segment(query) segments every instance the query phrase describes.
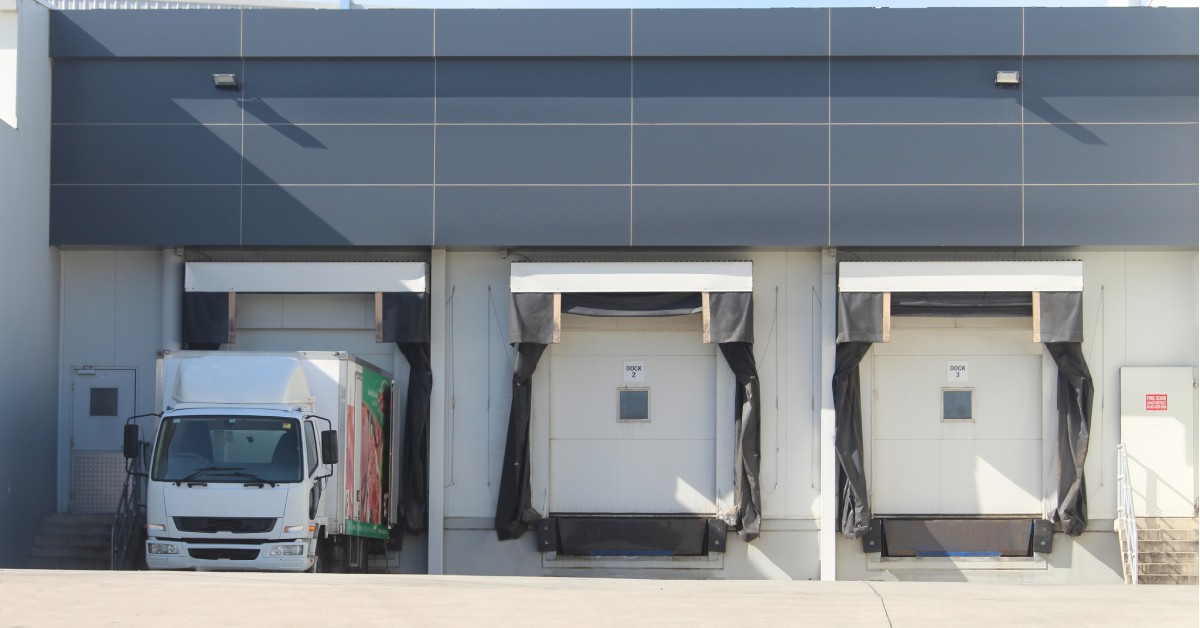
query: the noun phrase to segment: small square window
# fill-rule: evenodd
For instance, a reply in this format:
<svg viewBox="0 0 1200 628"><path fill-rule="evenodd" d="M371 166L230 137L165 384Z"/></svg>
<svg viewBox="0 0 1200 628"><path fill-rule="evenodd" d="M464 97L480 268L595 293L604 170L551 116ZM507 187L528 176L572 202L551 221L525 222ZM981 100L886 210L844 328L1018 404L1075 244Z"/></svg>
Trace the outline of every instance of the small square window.
<svg viewBox="0 0 1200 628"><path fill-rule="evenodd" d="M942 421L973 421L973 389L942 389Z"/></svg>
<svg viewBox="0 0 1200 628"><path fill-rule="evenodd" d="M90 388L90 397L89 416L96 417L115 417L118 413L118 388Z"/></svg>
<svg viewBox="0 0 1200 628"><path fill-rule="evenodd" d="M619 389L619 421L649 421L649 405L648 401L649 389Z"/></svg>

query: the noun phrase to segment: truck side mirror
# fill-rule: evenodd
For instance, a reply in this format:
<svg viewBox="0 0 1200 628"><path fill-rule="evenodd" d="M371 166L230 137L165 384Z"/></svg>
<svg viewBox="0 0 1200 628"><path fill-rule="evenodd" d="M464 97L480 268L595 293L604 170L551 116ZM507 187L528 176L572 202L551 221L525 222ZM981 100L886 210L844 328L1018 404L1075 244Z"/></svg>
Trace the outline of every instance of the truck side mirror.
<svg viewBox="0 0 1200 628"><path fill-rule="evenodd" d="M338 463L338 448L337 433L331 430L321 432L321 457L322 463L331 465Z"/></svg>
<svg viewBox="0 0 1200 628"><path fill-rule="evenodd" d="M140 452L139 429L138 425L134 424L128 424L124 426L123 439L123 453L125 458L130 459L137 458Z"/></svg>

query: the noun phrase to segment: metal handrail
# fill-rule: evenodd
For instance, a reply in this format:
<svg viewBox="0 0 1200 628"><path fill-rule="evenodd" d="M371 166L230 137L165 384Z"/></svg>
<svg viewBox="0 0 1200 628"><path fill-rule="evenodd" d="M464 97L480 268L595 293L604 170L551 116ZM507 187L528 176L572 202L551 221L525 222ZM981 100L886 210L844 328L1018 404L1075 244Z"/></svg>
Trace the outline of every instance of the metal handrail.
<svg viewBox="0 0 1200 628"><path fill-rule="evenodd" d="M111 533L111 544L112 554L110 566L112 570L122 570L134 568L136 551L140 549L140 533L144 525L145 507L143 498L145 473L143 461L148 453L148 447L143 445L142 455L126 462L126 476Z"/></svg>
<svg viewBox="0 0 1200 628"><path fill-rule="evenodd" d="M1125 572L1125 579L1128 584L1138 585L1139 574L1138 561L1138 534L1137 523L1133 505L1133 496L1128 467L1128 457L1125 445L1122 443L1117 445L1117 482L1118 498L1116 527L1118 532L1119 542L1125 544L1125 549L1122 553L1122 561Z"/></svg>

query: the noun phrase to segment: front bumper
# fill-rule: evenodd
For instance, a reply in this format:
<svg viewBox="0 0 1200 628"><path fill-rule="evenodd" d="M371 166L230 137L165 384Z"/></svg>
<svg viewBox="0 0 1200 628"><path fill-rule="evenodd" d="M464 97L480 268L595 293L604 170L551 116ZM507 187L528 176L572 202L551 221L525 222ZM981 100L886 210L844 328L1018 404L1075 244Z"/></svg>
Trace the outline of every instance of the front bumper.
<svg viewBox="0 0 1200 628"><path fill-rule="evenodd" d="M146 561L149 569L162 570L234 571L265 571L298 572L310 569L315 561L315 542L311 539L296 539L254 544L191 543L170 539L149 539L146 543ZM271 556L273 547L292 547L303 546L301 555ZM164 544L173 545L178 552L173 554L150 553L150 544L160 545Z"/></svg>

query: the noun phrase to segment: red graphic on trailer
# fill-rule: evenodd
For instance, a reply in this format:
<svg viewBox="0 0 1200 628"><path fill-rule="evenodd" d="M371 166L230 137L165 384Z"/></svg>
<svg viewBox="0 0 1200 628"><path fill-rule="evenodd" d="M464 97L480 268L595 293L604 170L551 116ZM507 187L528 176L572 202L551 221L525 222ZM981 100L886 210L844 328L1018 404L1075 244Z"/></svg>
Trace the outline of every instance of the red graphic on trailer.
<svg viewBox="0 0 1200 628"><path fill-rule="evenodd" d="M1148 411L1168 411L1168 394L1146 394L1145 405L1145 409Z"/></svg>

